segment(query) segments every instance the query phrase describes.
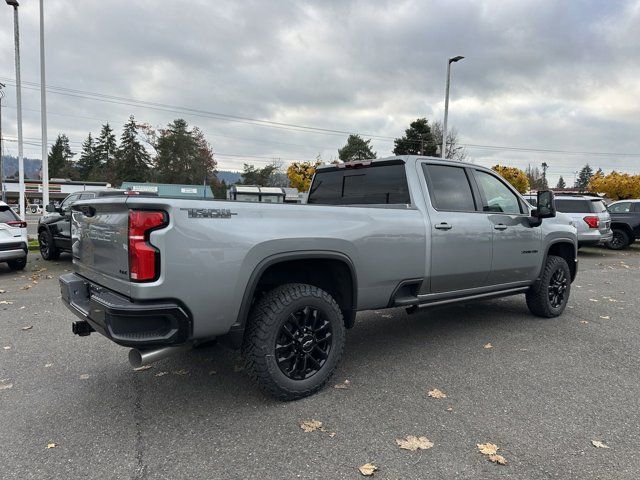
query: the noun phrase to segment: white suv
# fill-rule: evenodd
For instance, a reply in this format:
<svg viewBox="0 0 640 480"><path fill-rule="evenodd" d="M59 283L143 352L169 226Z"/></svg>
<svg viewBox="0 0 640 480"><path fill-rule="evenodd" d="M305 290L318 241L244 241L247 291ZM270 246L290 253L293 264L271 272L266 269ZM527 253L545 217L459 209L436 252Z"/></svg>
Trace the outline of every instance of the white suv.
<svg viewBox="0 0 640 480"><path fill-rule="evenodd" d="M17 214L5 202L0 202L0 262L6 262L11 270L21 270L25 268L27 259L27 224L19 218Z"/></svg>

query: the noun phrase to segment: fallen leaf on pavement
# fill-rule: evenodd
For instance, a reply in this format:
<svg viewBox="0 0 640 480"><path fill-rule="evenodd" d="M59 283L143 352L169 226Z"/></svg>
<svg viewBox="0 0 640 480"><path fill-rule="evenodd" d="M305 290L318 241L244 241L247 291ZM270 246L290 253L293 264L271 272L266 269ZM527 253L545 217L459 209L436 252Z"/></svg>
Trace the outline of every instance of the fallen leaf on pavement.
<svg viewBox="0 0 640 480"><path fill-rule="evenodd" d="M453 410L453 406L449 406L446 410L446 411L451 412L453 412L454 408Z"/></svg>
<svg viewBox="0 0 640 480"><path fill-rule="evenodd" d="M606 320L610 319L610 316L600 316L601 319L605 319Z"/></svg>
<svg viewBox="0 0 640 480"><path fill-rule="evenodd" d="M31 285L23 285L25 286L21 286L20 289L23 290L27 290L31 288Z"/></svg>
<svg viewBox="0 0 640 480"><path fill-rule="evenodd" d="M589 301L594 302L598 302L598 300L596 299L589 298Z"/></svg>
<svg viewBox="0 0 640 480"><path fill-rule="evenodd" d="M46 445L46 448L49 449L56 448L58 445L55 443L51 442Z"/></svg>
<svg viewBox="0 0 640 480"><path fill-rule="evenodd" d="M435 388L435 389L428 391L428 396L437 399L442 399L447 397L447 395L439 389Z"/></svg>
<svg viewBox="0 0 640 480"><path fill-rule="evenodd" d="M159 377L169 374L169 372L167 371L163 371L156 373L155 376L158 377Z"/></svg>
<svg viewBox="0 0 640 480"><path fill-rule="evenodd" d="M337 389L348 389L351 383L348 379L341 383L334 385L334 388Z"/></svg>
<svg viewBox="0 0 640 480"><path fill-rule="evenodd" d="M408 435L405 439L396 439L397 445L402 449L413 451L420 449L430 449L435 445L425 437L417 437L412 435Z"/></svg>
<svg viewBox="0 0 640 480"><path fill-rule="evenodd" d="M142 371L150 369L154 365L148 364L150 365L145 365L138 367L134 368L133 371Z"/></svg>
<svg viewBox="0 0 640 480"><path fill-rule="evenodd" d="M85 380L89 378L90 378L90 374L81 374L79 377L80 379Z"/></svg>
<svg viewBox="0 0 640 480"><path fill-rule="evenodd" d="M484 345L483 348L485 349L489 349L493 348L493 345L490 343L488 343Z"/></svg>
<svg viewBox="0 0 640 480"><path fill-rule="evenodd" d="M313 420L306 420L302 421L299 423L300 427L304 432L309 433L317 430L318 429L322 428L322 422L320 421L315 420L311 419Z"/></svg>
<svg viewBox="0 0 640 480"><path fill-rule="evenodd" d="M21 327L21 330L25 331L30 330L34 327L31 325L26 325L28 326Z"/></svg>
<svg viewBox="0 0 640 480"><path fill-rule="evenodd" d="M49 368L54 364L50 363L48 363L44 365L45 368Z"/></svg>
<svg viewBox="0 0 640 480"><path fill-rule="evenodd" d="M0 301L0 305L12 305L13 303L12 301L2 300Z"/></svg>
<svg viewBox="0 0 640 480"><path fill-rule="evenodd" d="M492 455L496 454L499 448L497 445L490 443L487 443L483 444L477 444L477 447L482 454L487 455Z"/></svg>
<svg viewBox="0 0 640 480"><path fill-rule="evenodd" d="M580 323L584 324L588 324L589 322L585 320L581 320Z"/></svg>
<svg viewBox="0 0 640 480"><path fill-rule="evenodd" d="M597 440L592 440L591 442L594 447L599 448L609 449L610 447L605 444L601 441Z"/></svg>
<svg viewBox="0 0 640 480"><path fill-rule="evenodd" d="M0 380L0 390L10 389L14 386L13 385L12 383L4 383L8 381L6 380Z"/></svg>
<svg viewBox="0 0 640 480"><path fill-rule="evenodd" d="M6 293L6 290L2 289L0 289L0 294Z"/></svg>
<svg viewBox="0 0 640 480"><path fill-rule="evenodd" d="M9 350L13 347L9 346L4 346L3 349L5 350Z"/></svg>
<svg viewBox="0 0 640 480"><path fill-rule="evenodd" d="M378 470L377 466L374 465L370 463L368 463L358 468L360 472L363 476L373 476L374 472Z"/></svg>
<svg viewBox="0 0 640 480"><path fill-rule="evenodd" d="M173 374L180 375L187 375L188 373L188 371L184 369L180 369L182 370L177 370L173 371Z"/></svg>
<svg viewBox="0 0 640 480"><path fill-rule="evenodd" d="M506 465L507 463L506 459L501 455L495 454L491 455L487 457L489 461L502 465Z"/></svg>

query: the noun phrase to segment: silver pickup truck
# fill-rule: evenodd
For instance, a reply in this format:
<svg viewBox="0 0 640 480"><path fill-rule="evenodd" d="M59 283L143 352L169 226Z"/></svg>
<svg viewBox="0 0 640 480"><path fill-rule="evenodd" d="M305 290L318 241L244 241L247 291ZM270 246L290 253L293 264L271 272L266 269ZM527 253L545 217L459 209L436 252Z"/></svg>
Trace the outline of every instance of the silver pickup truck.
<svg viewBox="0 0 640 480"><path fill-rule="evenodd" d="M62 300L81 319L73 323L73 332L81 336L97 331L118 344L132 348L128 357L135 367L216 338L242 350L251 373L265 392L282 399L297 399L314 393L327 382L342 357L346 329L353 327L357 311L401 307L411 312L427 307L524 293L531 313L544 317L557 317L564 311L577 268L576 228L556 216L552 192L539 192L535 210L497 173L476 165L425 157L407 156L325 166L316 171L306 204L299 205L165 198L128 195L81 201L72 206L72 249L74 272L60 277Z"/></svg>

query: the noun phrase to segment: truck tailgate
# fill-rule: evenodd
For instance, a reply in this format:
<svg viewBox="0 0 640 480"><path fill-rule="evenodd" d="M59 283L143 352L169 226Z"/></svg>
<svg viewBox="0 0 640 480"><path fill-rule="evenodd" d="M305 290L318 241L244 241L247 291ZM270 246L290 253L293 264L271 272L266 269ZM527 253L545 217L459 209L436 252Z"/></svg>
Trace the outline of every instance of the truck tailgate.
<svg viewBox="0 0 640 480"><path fill-rule="evenodd" d="M81 202L73 206L71 231L72 235L72 251L74 266L77 273L93 282L130 297L128 241L128 226L129 210L126 205L126 198L106 198L104 199L92 200L90 204Z"/></svg>

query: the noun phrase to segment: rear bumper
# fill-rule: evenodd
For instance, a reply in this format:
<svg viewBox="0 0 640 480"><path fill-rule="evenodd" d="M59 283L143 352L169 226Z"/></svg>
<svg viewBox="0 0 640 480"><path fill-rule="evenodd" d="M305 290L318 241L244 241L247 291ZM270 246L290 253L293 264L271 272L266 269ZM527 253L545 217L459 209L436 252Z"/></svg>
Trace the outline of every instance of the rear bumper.
<svg viewBox="0 0 640 480"><path fill-rule="evenodd" d="M27 244L24 242L17 242L13 243L4 245L0 244L0 262L19 259L23 258L27 256Z"/></svg>
<svg viewBox="0 0 640 480"><path fill-rule="evenodd" d="M95 284L74 273L70 273L59 277L62 301L72 312L92 328L88 330L85 325L74 321L73 332L83 336L94 330L122 346L138 348L180 344L186 342L192 334L192 321L186 309L174 301L135 302L110 290Z"/></svg>
<svg viewBox="0 0 640 480"><path fill-rule="evenodd" d="M611 241L613 237L613 234L611 230L605 233L602 233L596 230L591 232L578 233L578 243L580 246L597 245L602 245L607 243Z"/></svg>

